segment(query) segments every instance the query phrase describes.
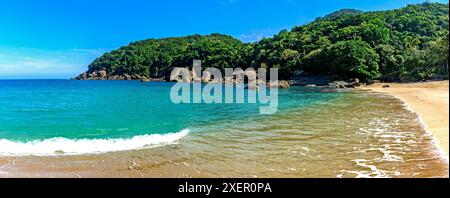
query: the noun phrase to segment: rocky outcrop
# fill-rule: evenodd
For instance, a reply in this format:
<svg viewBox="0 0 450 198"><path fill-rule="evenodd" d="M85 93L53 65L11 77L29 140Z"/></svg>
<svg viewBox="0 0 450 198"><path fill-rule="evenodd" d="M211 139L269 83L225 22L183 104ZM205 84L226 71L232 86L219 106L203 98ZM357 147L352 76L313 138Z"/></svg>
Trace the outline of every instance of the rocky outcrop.
<svg viewBox="0 0 450 198"><path fill-rule="evenodd" d="M286 81L279 81L278 85L279 83L279 88L281 88L285 89L290 88L290 84Z"/></svg>
<svg viewBox="0 0 450 198"><path fill-rule="evenodd" d="M151 82L151 79L146 77L142 77L140 81L143 82Z"/></svg>
<svg viewBox="0 0 450 198"><path fill-rule="evenodd" d="M285 89L290 88L290 86L288 82L283 80L279 80L281 81L277 81L269 82L267 83L267 87L272 88L276 88Z"/></svg>
<svg viewBox="0 0 450 198"><path fill-rule="evenodd" d="M203 83L204 82L207 83L211 81L211 76L212 76L211 72L207 71L204 71L201 79Z"/></svg>
<svg viewBox="0 0 450 198"><path fill-rule="evenodd" d="M173 69L170 75L170 81L179 82L190 82L192 81L192 77L191 73L188 69L184 68L173 68Z"/></svg>
<svg viewBox="0 0 450 198"><path fill-rule="evenodd" d="M103 70L99 71L98 74L99 78L103 79L107 76L107 72Z"/></svg>
<svg viewBox="0 0 450 198"><path fill-rule="evenodd" d="M351 81L345 86L348 88L353 88L358 87L362 84L360 84L360 80L357 78L353 79L349 80Z"/></svg>
<svg viewBox="0 0 450 198"><path fill-rule="evenodd" d="M351 79L349 82L345 81L335 81L331 83L329 83L330 88L331 87L344 89L342 88L353 88L357 87L361 85L359 79L355 78L356 79Z"/></svg>
<svg viewBox="0 0 450 198"><path fill-rule="evenodd" d="M114 75L109 75L106 70L102 70L100 71L86 72L81 74L73 79L78 80L139 80L143 82L147 82L164 81L164 79L154 79L144 76L142 76L138 74L131 74L133 75L128 74Z"/></svg>
<svg viewBox="0 0 450 198"><path fill-rule="evenodd" d="M246 86L247 89L257 90L260 83L264 83L268 88L278 88L283 89L290 88L290 86L303 86L307 87L326 86L336 88L354 88L361 85L359 79L355 78L348 81L330 81L335 77L331 76L300 76L288 81L282 80L271 82L250 81L250 79L256 79L256 73L241 71L239 71L248 76L249 81ZM99 71L85 72L74 78L77 80L138 80L142 82L165 82L166 78L150 78L150 77L137 74L122 74L118 75L114 74L108 74L108 72L104 70ZM203 71L201 78L196 79L204 83L216 83L235 84L244 83L243 75L237 75L232 78L212 78L212 73L209 71ZM193 73L186 68L174 68L170 76L171 81L180 82L193 82Z"/></svg>

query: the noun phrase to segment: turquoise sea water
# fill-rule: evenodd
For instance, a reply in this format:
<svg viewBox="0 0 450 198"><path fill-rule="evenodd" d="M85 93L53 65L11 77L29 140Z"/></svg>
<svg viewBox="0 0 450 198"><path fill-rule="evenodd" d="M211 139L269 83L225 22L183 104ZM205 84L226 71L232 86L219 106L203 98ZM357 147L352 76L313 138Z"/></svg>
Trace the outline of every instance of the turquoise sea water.
<svg viewBox="0 0 450 198"><path fill-rule="evenodd" d="M259 108L268 104L174 104L170 99L170 93L173 83L143 83L135 81L82 81L60 80L2 80L0 84L0 176L99 177L392 177L448 177L448 162L444 160L434 145L433 136L426 132L416 114L408 110L402 101L388 95L359 91L324 93L324 88L293 87L279 90L279 111L273 115L259 115ZM245 90L247 94L253 91Z"/></svg>
<svg viewBox="0 0 450 198"><path fill-rule="evenodd" d="M0 141L4 146L1 152L6 153L12 151L21 154L38 152L34 149L42 149L42 153L50 152L42 142L47 141L47 146L51 144L65 144L83 148L66 149L65 152L87 152L91 149L97 151L108 151L126 149L160 143L166 143L180 138L190 132L195 132L196 128L215 124L214 129L221 128L220 123L224 121L231 122L255 117L264 116L259 114L259 107L264 104L174 104L170 99L170 89L174 83L143 83L135 81L83 81L61 80L1 80L0 85ZM328 101L339 96L339 93L320 93L320 88L304 88L297 87L285 90L279 90L279 113L290 109ZM99 142L95 145L86 145L88 140L102 140L111 142ZM149 135L160 135L171 134L175 136L150 136ZM106 148L113 145L107 143L116 143L113 148ZM103 143L105 148L99 148ZM75 142L81 140L86 142Z"/></svg>

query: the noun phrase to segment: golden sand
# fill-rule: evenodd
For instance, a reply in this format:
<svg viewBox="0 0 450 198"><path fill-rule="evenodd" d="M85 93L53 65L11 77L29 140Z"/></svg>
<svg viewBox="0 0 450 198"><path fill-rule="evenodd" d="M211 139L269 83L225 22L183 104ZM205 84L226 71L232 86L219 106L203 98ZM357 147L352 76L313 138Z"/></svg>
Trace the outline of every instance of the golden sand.
<svg viewBox="0 0 450 198"><path fill-rule="evenodd" d="M431 132L434 136L436 140L438 148L441 149L447 160L449 159L449 80L444 81L423 82L417 83L378 83L364 87L363 89L369 89L373 91L385 93L392 95L402 100L414 111L421 117L425 125L427 131ZM387 84L391 87L386 88L382 86Z"/></svg>

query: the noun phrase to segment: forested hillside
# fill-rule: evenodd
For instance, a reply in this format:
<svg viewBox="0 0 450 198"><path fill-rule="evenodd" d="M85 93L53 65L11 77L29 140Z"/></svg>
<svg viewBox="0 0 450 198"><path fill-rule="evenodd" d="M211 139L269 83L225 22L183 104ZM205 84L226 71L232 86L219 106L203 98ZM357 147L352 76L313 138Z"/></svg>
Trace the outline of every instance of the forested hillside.
<svg viewBox="0 0 450 198"><path fill-rule="evenodd" d="M389 81L402 80L422 80L430 78L434 75L448 76L449 15L449 9L448 5L436 3L424 3L417 5L411 5L397 10L373 12L365 12L347 9L330 14L305 25L295 27L290 31L284 30L271 38L267 38L255 43L244 43L227 35L215 34L204 36L196 35L178 38L152 39L136 42L105 54L89 65L89 71L81 79L85 79L94 72L106 71L107 76L116 75L136 75L151 78L168 77L172 67L187 67L192 66L192 59L202 60L203 67L215 67L219 68L232 67L275 67L280 69L280 78L288 79L294 75L336 75L343 79L350 78L358 78L363 80L378 79Z"/></svg>

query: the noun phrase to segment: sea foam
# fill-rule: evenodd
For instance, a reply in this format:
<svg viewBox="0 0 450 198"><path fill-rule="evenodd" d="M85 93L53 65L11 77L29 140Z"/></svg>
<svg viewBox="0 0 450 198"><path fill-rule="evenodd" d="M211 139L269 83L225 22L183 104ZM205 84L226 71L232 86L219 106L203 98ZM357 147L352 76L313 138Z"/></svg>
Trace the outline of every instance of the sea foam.
<svg viewBox="0 0 450 198"><path fill-rule="evenodd" d="M143 135L135 136L131 138L105 139L81 139L77 140L64 138L54 138L42 140L38 140L27 142L17 142L5 139L0 139L0 156L22 156L26 155L37 156L66 155L95 154L118 151L133 150L146 148L173 143L189 134L189 129L185 129L179 132L160 135L160 134Z"/></svg>

